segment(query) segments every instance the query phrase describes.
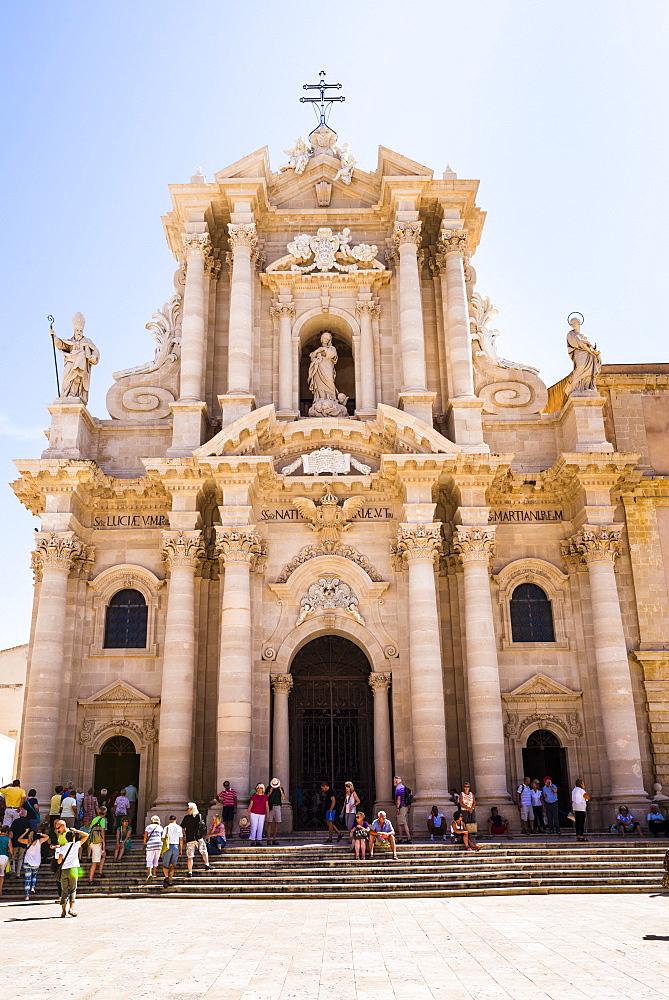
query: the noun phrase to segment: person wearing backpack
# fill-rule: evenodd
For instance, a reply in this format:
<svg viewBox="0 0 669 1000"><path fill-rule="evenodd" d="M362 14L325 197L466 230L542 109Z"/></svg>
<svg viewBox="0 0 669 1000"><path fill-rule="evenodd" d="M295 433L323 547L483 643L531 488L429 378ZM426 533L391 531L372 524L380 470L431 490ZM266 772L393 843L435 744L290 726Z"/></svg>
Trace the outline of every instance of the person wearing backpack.
<svg viewBox="0 0 669 1000"><path fill-rule="evenodd" d="M207 828L200 814L196 803L189 802L187 812L183 818L180 825L182 827L186 844L187 872L187 877L191 878L193 874L193 861L197 849L200 853L206 871L211 871L206 843Z"/></svg>
<svg viewBox="0 0 669 1000"><path fill-rule="evenodd" d="M103 877L104 860L106 856L106 828L107 822L106 817L107 811L106 807L102 807L98 816L94 818L91 822L89 830L89 839L91 863L89 871L88 884L92 886L97 867L99 866L99 878Z"/></svg>
<svg viewBox="0 0 669 1000"><path fill-rule="evenodd" d="M409 808L413 799L411 789L404 785L401 777L395 775L394 782L394 793L397 821L397 832L400 838L400 842L411 843L411 835L409 827ZM406 837L402 836L402 829L404 829Z"/></svg>

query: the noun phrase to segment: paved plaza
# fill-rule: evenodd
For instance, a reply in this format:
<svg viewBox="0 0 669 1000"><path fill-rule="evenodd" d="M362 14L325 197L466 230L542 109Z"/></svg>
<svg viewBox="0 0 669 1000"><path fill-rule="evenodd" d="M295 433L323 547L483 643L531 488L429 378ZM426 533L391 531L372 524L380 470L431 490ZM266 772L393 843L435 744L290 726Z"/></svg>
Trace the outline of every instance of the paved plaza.
<svg viewBox="0 0 669 1000"><path fill-rule="evenodd" d="M407 1000L466 998L501 1000L616 1000L669 998L669 896L585 894L488 898L321 902L317 900L253 901L91 898L80 900L78 918L61 920L56 904L3 904L0 909L5 995L17 1000L81 1000L94 997L133 998L260 1000L375 1000L397 997Z"/></svg>

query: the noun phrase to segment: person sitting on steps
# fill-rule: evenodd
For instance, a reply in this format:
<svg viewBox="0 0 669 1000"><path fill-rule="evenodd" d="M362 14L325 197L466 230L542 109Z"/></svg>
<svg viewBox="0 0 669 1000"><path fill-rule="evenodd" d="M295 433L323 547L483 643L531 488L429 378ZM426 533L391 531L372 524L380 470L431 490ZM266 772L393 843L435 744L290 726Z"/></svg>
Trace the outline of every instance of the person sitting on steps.
<svg viewBox="0 0 669 1000"><path fill-rule="evenodd" d="M454 843L462 844L467 851L478 851L481 849L479 845L475 844L471 836L468 831L461 811L457 810L454 814L451 826L451 837Z"/></svg>

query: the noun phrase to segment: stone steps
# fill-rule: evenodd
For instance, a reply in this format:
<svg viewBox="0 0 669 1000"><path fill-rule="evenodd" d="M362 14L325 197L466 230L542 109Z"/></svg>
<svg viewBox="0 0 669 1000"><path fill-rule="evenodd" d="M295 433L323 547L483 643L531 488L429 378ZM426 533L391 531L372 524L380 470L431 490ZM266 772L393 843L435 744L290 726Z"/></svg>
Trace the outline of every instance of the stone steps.
<svg viewBox="0 0 669 1000"><path fill-rule="evenodd" d="M651 892L659 889L663 872L662 863L668 843L662 841L610 842L579 844L570 841L486 843L481 853L466 853L450 844L420 842L398 847L399 861L379 852L373 861L356 862L348 846L295 843L274 847L253 847L233 841L223 856L211 858L212 872L206 872L197 858L192 879L186 877L185 859L181 858L172 890L163 890L161 877L146 885L142 851L135 848L134 854L117 865L110 861L106 866L106 877L90 888L83 879L79 889L81 895L171 896L269 899L284 898L374 898L524 894L567 892ZM35 899L54 899L56 886L46 865L40 872ZM2 899L23 898L23 880L7 876Z"/></svg>

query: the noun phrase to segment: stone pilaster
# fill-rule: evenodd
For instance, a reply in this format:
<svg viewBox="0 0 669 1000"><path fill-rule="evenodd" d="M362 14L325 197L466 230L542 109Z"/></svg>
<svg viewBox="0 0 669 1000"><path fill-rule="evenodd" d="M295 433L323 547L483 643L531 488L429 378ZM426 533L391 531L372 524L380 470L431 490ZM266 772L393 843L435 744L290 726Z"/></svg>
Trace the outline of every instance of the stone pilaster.
<svg viewBox="0 0 669 1000"><path fill-rule="evenodd" d="M378 314L378 306L372 301L365 300L356 303L356 310L360 324L360 397L356 402L356 415L364 417L374 417L376 410L376 394L374 360L374 349L372 323L374 316Z"/></svg>
<svg viewBox="0 0 669 1000"><path fill-rule="evenodd" d="M216 527L216 548L224 568L222 592L217 737L217 788L227 779L236 788L241 802L247 799L250 782L251 719L252 709L252 655L250 571L264 551L259 534L253 524L239 527Z"/></svg>
<svg viewBox="0 0 669 1000"><path fill-rule="evenodd" d="M162 538L162 557L169 572L161 690L160 729L155 810L165 819L164 813L183 808L192 797L191 776L193 733L193 715L195 692L195 655L196 647L195 624L195 571L204 554L201 531L164 531Z"/></svg>
<svg viewBox="0 0 669 1000"><path fill-rule="evenodd" d="M439 617L435 576L435 562L442 547L442 532L440 522L420 524L404 523L399 526L395 553L408 567L408 600L411 707L414 763L416 778L416 816L426 815L433 803L445 808L447 801L447 751Z"/></svg>
<svg viewBox="0 0 669 1000"><path fill-rule="evenodd" d="M489 562L494 550L495 528L458 525L455 529L451 544L462 562L464 583L466 671L468 700L468 724L474 774L470 776L477 800L484 806L509 800L506 775L503 719L498 662L489 574Z"/></svg>
<svg viewBox="0 0 669 1000"><path fill-rule="evenodd" d="M277 415L284 419L294 419L299 415L293 408L293 374L294 364L292 336L292 323L295 313L294 305L290 302L281 301L272 307L271 313L274 318L278 320L279 334L279 359L278 364L279 372L278 389L279 393Z"/></svg>
<svg viewBox="0 0 669 1000"><path fill-rule="evenodd" d="M67 587L69 574L75 562L87 558L87 548L72 531L39 533L36 537L36 547L32 554L32 563L36 582L39 586L31 655L28 669L27 688L21 744L20 766L43 802L52 793L56 760L58 735L62 722L60 707L62 699L64 674L64 648L67 625Z"/></svg>
<svg viewBox="0 0 669 1000"><path fill-rule="evenodd" d="M613 802L627 804L632 808L646 801L646 794L643 787L640 748L627 651L614 568L619 551L622 524L606 525L585 525L573 536L562 544L563 555L568 559L578 557L587 565L590 589L592 621L599 696L610 776L609 796Z"/></svg>
<svg viewBox="0 0 669 1000"><path fill-rule="evenodd" d="M182 238L183 252L186 268L185 286L183 300L181 357L180 374L180 402L199 402L203 401L204 364L206 337L206 304L205 263L211 259L211 240L208 232L184 234Z"/></svg>
<svg viewBox="0 0 669 1000"><path fill-rule="evenodd" d="M228 382L226 395L219 398L223 409L223 425L252 410L254 399L251 389L251 376L254 333L253 320L253 288L254 268L258 247L255 223L232 223L227 224L232 257L232 266L230 296L230 311L228 341Z"/></svg>
<svg viewBox="0 0 669 1000"><path fill-rule="evenodd" d="M455 442L468 449L479 448L483 444L482 423L482 402L475 397L470 328L469 306L464 269L464 260L467 250L467 235L465 231L442 229L437 244L436 263L441 275L444 310L444 326L446 337L446 354L448 369L449 395L447 414L450 435Z"/></svg>
<svg viewBox="0 0 669 1000"><path fill-rule="evenodd" d="M390 719L388 693L392 677L391 673L372 672L369 677L369 684L373 692L374 710L374 760L376 795L374 809L375 813L383 809L392 816L393 798L392 792L393 784Z"/></svg>

